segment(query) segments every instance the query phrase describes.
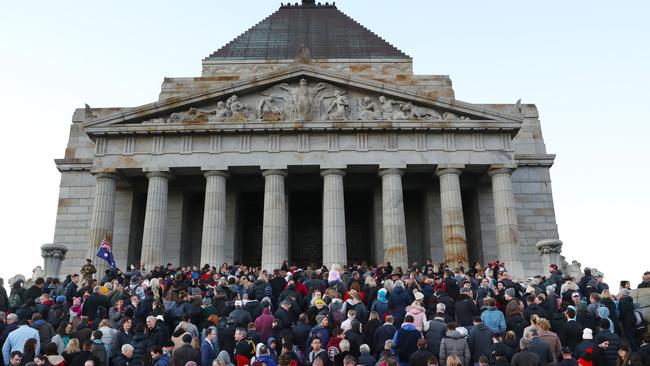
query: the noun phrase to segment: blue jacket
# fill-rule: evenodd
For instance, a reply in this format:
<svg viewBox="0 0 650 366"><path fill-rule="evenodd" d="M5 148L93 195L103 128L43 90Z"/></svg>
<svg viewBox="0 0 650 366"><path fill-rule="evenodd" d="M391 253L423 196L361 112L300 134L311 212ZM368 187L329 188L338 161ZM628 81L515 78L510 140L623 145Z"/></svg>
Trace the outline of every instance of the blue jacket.
<svg viewBox="0 0 650 366"><path fill-rule="evenodd" d="M36 329L32 328L27 325L23 325L18 328L10 333L7 338L2 349L4 361L4 365L9 365L10 357L11 352L16 351L23 352L24 346L27 340L32 338L36 339L36 345L35 354L40 354L40 338L39 333Z"/></svg>
<svg viewBox="0 0 650 366"><path fill-rule="evenodd" d="M311 330L309 338L311 339L316 336L320 339L323 345L327 345L329 340L329 330L323 327L320 324L315 326Z"/></svg>
<svg viewBox="0 0 650 366"><path fill-rule="evenodd" d="M208 340L204 340L201 344L200 352L201 356L201 365L199 366L211 366L215 358L216 360L217 354L212 344Z"/></svg>
<svg viewBox="0 0 650 366"><path fill-rule="evenodd" d="M481 318L484 324L488 326L493 332L498 332L503 335L504 335L507 329L505 318L502 312L494 307L488 308L481 314Z"/></svg>

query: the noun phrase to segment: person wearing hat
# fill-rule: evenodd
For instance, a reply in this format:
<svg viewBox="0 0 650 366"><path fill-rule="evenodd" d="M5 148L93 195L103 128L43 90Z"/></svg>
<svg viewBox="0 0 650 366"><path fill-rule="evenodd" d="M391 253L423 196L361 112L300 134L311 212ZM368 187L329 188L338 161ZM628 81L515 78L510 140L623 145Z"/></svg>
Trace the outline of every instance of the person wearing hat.
<svg viewBox="0 0 650 366"><path fill-rule="evenodd" d="M572 357L572 352L570 347L564 346L562 349L562 357L559 363L558 362L558 366L578 366L578 363L576 359Z"/></svg>
<svg viewBox="0 0 650 366"><path fill-rule="evenodd" d="M406 307L406 315L411 315L414 319L413 323L420 332L425 332L428 328L428 322L425 309L422 305L424 299L424 295L416 289L412 291L415 299L412 304Z"/></svg>
<svg viewBox="0 0 650 366"><path fill-rule="evenodd" d="M237 327L241 327L246 328L252 319L249 313L243 309L243 300L236 300L234 306L235 304L235 309L230 313L229 317Z"/></svg>
<svg viewBox="0 0 650 366"><path fill-rule="evenodd" d="M593 332L591 328L584 328L582 336L582 341L573 349L572 356L576 359L580 357L580 355L590 348L596 347L596 344L593 339Z"/></svg>

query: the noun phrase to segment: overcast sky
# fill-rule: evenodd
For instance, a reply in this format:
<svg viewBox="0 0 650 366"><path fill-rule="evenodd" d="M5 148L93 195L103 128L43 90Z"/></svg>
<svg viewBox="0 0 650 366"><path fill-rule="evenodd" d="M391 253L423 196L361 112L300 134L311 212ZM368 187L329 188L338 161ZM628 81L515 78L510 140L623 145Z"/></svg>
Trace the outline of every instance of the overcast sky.
<svg viewBox="0 0 650 366"><path fill-rule="evenodd" d="M648 116L650 73L650 26L647 18L650 8L648 1L609 2L601 1L430 1L346 0L337 2L340 9L414 58L415 74L450 74L458 100L474 103L512 103L521 97L524 103L535 103L539 109L548 152L558 154L551 172L557 220L566 256L604 271L613 288L623 278L637 284L643 272L650 269L648 229L650 225L648 182L650 175L650 120ZM52 160L63 157L73 110L87 103L94 107L136 106L157 100L163 77L200 76L201 59L276 10L281 2L265 0L233 1L98 1L0 1L0 85L2 177L0 181L1 246L0 277L9 278L19 271L26 274L41 261L39 245L53 241L60 175Z"/></svg>

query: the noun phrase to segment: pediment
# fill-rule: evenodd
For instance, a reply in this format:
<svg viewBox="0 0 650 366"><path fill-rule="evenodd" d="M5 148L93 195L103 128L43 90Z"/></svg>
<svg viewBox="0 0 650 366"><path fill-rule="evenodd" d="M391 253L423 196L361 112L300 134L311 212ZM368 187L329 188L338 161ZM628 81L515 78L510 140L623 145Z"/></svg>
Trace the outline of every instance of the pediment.
<svg viewBox="0 0 650 366"><path fill-rule="evenodd" d="M109 126L118 129L140 125L220 125L255 123L298 122L302 123L332 121L338 122L357 121L425 122L486 121L521 122L524 117L514 114L505 114L456 100L432 99L422 95L402 90L396 86L319 69L309 65L298 65L288 68L282 73L275 72L188 97L168 99L134 108L129 111L85 122L86 131L90 133L97 129L105 131Z"/></svg>

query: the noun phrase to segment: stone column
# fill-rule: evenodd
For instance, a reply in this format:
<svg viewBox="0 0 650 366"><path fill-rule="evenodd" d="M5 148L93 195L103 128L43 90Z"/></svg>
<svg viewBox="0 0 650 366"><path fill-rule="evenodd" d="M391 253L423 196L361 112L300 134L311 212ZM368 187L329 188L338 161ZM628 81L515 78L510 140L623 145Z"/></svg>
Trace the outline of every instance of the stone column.
<svg viewBox="0 0 650 366"><path fill-rule="evenodd" d="M100 280L104 275L105 270L108 268L108 263L100 258L96 257L99 247L105 236L112 237L114 224L116 188L118 178L116 174L110 173L97 173L95 176L96 182L94 194L94 201L92 214L90 223L89 242L87 258L92 259L97 270L95 277Z"/></svg>
<svg viewBox="0 0 650 366"><path fill-rule="evenodd" d="M44 259L44 274L45 278L59 278L61 265L64 259L68 249L65 245L59 244L45 244L40 247L41 250L41 254Z"/></svg>
<svg viewBox="0 0 650 366"><path fill-rule="evenodd" d="M323 264L331 269L333 264L347 265L346 229L345 222L345 212L344 193L343 178L345 174L344 170L334 169L328 169L321 172L324 180L323 197Z"/></svg>
<svg viewBox="0 0 650 366"><path fill-rule="evenodd" d="M536 247L539 251L539 252L543 267L543 273L547 272L551 264L556 264L560 269L562 265L561 255L561 251L563 243L557 239L546 239L540 241L536 243Z"/></svg>
<svg viewBox="0 0 650 366"><path fill-rule="evenodd" d="M171 174L163 171L156 171L147 173L148 183L148 192L146 206L142 246L141 263L144 264L146 271L150 271L157 265L162 265L163 257L162 252L164 248L165 227L167 214L168 192L168 187Z"/></svg>
<svg viewBox="0 0 650 366"><path fill-rule="evenodd" d="M513 169L509 168L491 167L488 172L492 182L493 198L494 203L496 235L497 255L499 260L505 262L505 266L515 279L522 280L524 276L519 239L519 235L516 210L512 186L511 176Z"/></svg>
<svg viewBox="0 0 650 366"><path fill-rule="evenodd" d="M206 187L204 211L203 223L201 257L200 265L209 264L218 268L225 260L225 242L226 220L226 180L229 176L228 172L224 171L213 170L205 172L206 182Z"/></svg>
<svg viewBox="0 0 650 366"><path fill-rule="evenodd" d="M284 260L288 259L288 214L284 180L287 175L286 170L266 170L262 174L265 179L264 205L263 220L262 269L269 271L280 268Z"/></svg>
<svg viewBox="0 0 650 366"><path fill-rule="evenodd" d="M452 268L458 265L461 260L466 266L468 263L468 253L461 195L460 182L460 177L462 166L457 167L439 167L436 171L436 175L439 177L440 185L441 214L443 233L443 245L445 258L445 262Z"/></svg>
<svg viewBox="0 0 650 366"><path fill-rule="evenodd" d="M402 181L403 169L383 169L379 174L382 179L383 236L384 262L390 262L394 268L399 266L406 272L408 265L405 218L402 185Z"/></svg>

